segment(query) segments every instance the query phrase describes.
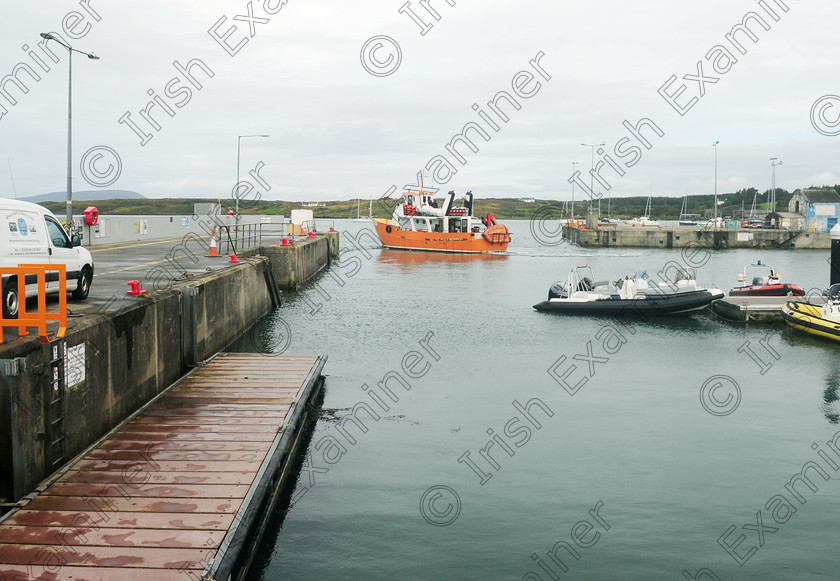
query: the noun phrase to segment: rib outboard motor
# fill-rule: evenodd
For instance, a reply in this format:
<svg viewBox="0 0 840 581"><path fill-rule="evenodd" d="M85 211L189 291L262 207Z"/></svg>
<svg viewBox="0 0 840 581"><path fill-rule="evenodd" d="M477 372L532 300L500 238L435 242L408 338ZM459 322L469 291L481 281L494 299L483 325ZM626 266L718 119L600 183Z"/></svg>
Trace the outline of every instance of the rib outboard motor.
<svg viewBox="0 0 840 581"><path fill-rule="evenodd" d="M464 196L464 206L467 210L467 216L473 216L473 195L471 191L468 191Z"/></svg>
<svg viewBox="0 0 840 581"><path fill-rule="evenodd" d="M565 286L563 282L558 281L551 285L549 289L548 296L548 300L551 300L553 298L567 298L567 294Z"/></svg>

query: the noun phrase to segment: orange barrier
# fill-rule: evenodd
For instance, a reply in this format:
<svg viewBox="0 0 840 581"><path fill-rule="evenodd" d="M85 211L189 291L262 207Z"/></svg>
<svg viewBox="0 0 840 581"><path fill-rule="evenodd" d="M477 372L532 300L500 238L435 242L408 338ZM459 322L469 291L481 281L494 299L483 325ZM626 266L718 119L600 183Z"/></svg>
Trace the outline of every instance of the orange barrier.
<svg viewBox="0 0 840 581"><path fill-rule="evenodd" d="M39 336L42 343L49 343L50 339L47 334L47 321L55 320L59 322L59 327L56 338L64 337L67 328L66 287L66 268L64 264L23 264L16 267L0 267L0 275L11 275L17 277L18 291L18 317L14 319L5 319L0 308L0 345L3 341L3 330L7 327L18 327L18 332L21 337L28 335L27 327L37 327ZM58 271L59 299L59 313L48 313L46 305L46 271ZM36 313L27 313L26 308L26 276L35 275L37 280L38 300L38 308Z"/></svg>

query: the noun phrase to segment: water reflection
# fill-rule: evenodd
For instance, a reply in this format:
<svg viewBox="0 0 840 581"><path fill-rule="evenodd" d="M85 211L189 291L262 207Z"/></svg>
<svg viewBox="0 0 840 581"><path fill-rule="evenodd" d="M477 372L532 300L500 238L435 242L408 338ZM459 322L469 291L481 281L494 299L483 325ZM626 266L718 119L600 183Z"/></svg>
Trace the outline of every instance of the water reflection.
<svg viewBox="0 0 840 581"><path fill-rule="evenodd" d="M826 387L823 393L823 403L820 408L830 423L835 424L840 423L840 404L836 404L840 399L840 372L836 368L829 373L826 379Z"/></svg>
<svg viewBox="0 0 840 581"><path fill-rule="evenodd" d="M378 258L381 263L388 264L407 264L450 263L454 264L459 263L470 263L504 261L508 259L508 254L485 253L475 254L461 254L437 252L402 250L382 248Z"/></svg>

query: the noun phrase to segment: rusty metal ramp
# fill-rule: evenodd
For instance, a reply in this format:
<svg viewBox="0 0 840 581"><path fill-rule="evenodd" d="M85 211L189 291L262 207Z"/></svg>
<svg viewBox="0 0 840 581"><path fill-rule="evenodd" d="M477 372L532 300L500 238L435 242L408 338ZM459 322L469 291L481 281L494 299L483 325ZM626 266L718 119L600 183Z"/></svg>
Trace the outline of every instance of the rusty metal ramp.
<svg viewBox="0 0 840 581"><path fill-rule="evenodd" d="M149 580L227 579L239 568L253 529L260 527L261 510L270 494L281 485L280 468L290 459L301 431L306 404L319 388L326 356L222 353L184 377L43 484L27 504L5 516L0 525L0 579Z"/></svg>

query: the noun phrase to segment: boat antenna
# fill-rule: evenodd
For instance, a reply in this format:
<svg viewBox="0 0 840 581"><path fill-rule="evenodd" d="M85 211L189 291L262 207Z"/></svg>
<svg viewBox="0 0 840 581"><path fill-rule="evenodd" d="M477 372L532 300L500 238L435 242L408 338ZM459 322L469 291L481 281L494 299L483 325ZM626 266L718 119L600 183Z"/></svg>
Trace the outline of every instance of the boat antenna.
<svg viewBox="0 0 840 581"><path fill-rule="evenodd" d="M10 158L7 158L10 176L13 188L15 199L17 199L17 196L15 184L10 161Z"/></svg>

